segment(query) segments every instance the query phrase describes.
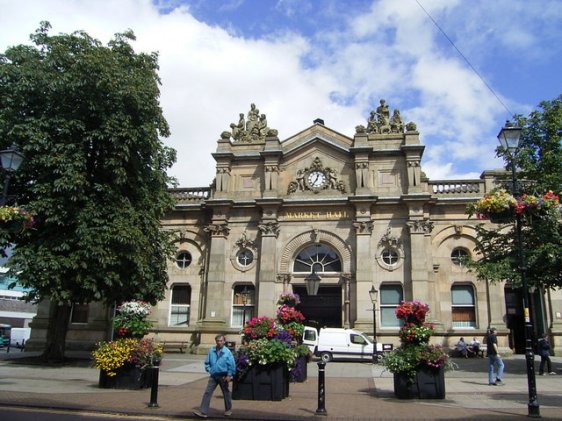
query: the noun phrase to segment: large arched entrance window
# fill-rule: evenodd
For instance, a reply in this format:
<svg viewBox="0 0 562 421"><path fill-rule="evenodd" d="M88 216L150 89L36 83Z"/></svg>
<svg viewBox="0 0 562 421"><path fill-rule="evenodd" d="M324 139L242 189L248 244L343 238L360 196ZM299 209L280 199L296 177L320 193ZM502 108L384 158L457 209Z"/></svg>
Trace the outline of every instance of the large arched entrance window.
<svg viewBox="0 0 562 421"><path fill-rule="evenodd" d="M297 307L304 315L308 324L320 327L342 327L342 288L340 284L321 282L317 296L309 296L304 285L293 285L293 291L300 295L301 302ZM339 254L332 248L326 244L318 243L306 246L300 250L294 260L293 265L293 274L301 274L303 278L314 271L319 274L324 278L334 278L334 274L337 279L342 270L342 263Z"/></svg>
<svg viewBox="0 0 562 421"><path fill-rule="evenodd" d="M324 244L318 243L306 247L299 252L294 261L293 270L294 273L311 273L313 270L318 273L341 272L342 268L341 259L335 250Z"/></svg>

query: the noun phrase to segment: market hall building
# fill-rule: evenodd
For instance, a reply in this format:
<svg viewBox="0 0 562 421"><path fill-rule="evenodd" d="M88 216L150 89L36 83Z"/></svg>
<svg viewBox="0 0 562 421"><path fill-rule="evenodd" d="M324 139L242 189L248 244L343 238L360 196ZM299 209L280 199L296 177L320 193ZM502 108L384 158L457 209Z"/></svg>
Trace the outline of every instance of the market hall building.
<svg viewBox="0 0 562 421"><path fill-rule="evenodd" d="M226 333L228 340L239 342L242 323L254 316L275 316L279 295L291 291L301 296L300 308L309 323L321 327L352 327L372 335L375 318L378 342L398 344L399 323L393 311L402 300L419 300L430 305L430 320L437 327L432 342L453 348L460 337L482 339L489 326L497 327L501 352L524 352L524 322L521 291L506 284L491 284L477 280L475 273L463 267L463 257L475 257L476 224L484 222L467 218L465 206L496 187L496 178L502 171L485 171L478 180L428 180L420 165L424 151L415 122L404 122L398 109L391 112L384 99L351 137L334 131L317 118L310 127L281 141L276 130L268 127L266 116L254 104L221 134L215 153L216 177L210 187L172 189L177 206L163 222L163 228L177 232L177 257L168 263L169 281L165 299L154 308L151 318L155 322L152 337L168 343L181 343L194 352L204 352L213 344L216 333ZM67 349L90 349L95 341L109 339L112 310L93 304L75 307L67 337ZM562 332L562 292L537 290L532 293L531 308L536 334L548 332L556 349ZM49 308L41 305L28 346L41 347L45 337ZM316 296L307 294L304 280L314 272L321 278ZM369 292L374 287L379 293L374 308Z"/></svg>

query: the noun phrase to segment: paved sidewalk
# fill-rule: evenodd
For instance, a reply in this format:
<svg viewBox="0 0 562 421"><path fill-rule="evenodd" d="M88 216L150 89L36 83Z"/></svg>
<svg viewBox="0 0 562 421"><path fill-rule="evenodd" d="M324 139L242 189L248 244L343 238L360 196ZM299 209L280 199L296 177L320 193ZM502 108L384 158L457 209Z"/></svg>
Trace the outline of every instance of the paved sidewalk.
<svg viewBox="0 0 562 421"><path fill-rule="evenodd" d="M446 400L399 400L394 397L392 375L379 366L368 363L332 362L326 366L326 416L314 415L318 405L317 363L309 363L309 377L305 383L290 383L290 397L280 402L258 401L234 401L232 419L249 420L399 420L414 419L418 420L451 419L507 420L527 418L527 381L524 356L517 356L506 359L505 386L487 386L487 359L454 359L460 368L446 374ZM203 372L203 356L174 353L166 354L160 372L158 408L148 408L150 389L134 391L101 389L97 387L99 371L89 366L87 354L70 352L67 356L77 358L73 363L60 367L52 367L29 363L24 357L30 354L11 351L9 355L0 351L0 418L3 407L12 406L65 409L81 412L98 412L116 414L141 415L149 418L193 419L192 411L197 408L206 385L207 375ZM542 419L562 419L562 358L553 357L553 365L559 375L537 376L537 388ZM224 419L222 397L218 388L212 400L209 418Z"/></svg>

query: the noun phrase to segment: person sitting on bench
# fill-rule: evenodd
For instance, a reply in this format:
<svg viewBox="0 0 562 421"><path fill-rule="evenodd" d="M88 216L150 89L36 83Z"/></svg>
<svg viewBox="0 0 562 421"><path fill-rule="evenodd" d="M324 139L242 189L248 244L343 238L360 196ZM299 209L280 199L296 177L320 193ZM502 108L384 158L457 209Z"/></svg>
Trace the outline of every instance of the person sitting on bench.
<svg viewBox="0 0 562 421"><path fill-rule="evenodd" d="M464 339L462 336L458 342L457 341L456 347L457 351L465 358L468 358L468 355L469 351L468 346L464 340Z"/></svg>

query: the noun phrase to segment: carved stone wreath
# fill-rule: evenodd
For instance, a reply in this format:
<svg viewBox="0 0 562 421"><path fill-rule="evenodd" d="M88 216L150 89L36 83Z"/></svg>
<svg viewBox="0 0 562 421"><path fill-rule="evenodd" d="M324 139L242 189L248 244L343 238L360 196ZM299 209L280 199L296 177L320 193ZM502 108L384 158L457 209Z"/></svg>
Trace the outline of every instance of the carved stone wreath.
<svg viewBox="0 0 562 421"><path fill-rule="evenodd" d="M404 261L404 252L402 243L399 238L392 236L390 226L378 242L377 253L375 257L378 264L383 268L389 271L393 271L401 267ZM385 261L385 253L388 253L387 259L390 258L391 262L389 263ZM392 262L393 258L395 258L396 262Z"/></svg>
<svg viewBox="0 0 562 421"><path fill-rule="evenodd" d="M298 170L296 180L289 182L287 194L291 194L300 191L311 191L316 194L323 190L337 190L345 194L346 190L344 182L340 180L336 170L329 167L324 167L322 162L319 157L316 157L310 167Z"/></svg>

